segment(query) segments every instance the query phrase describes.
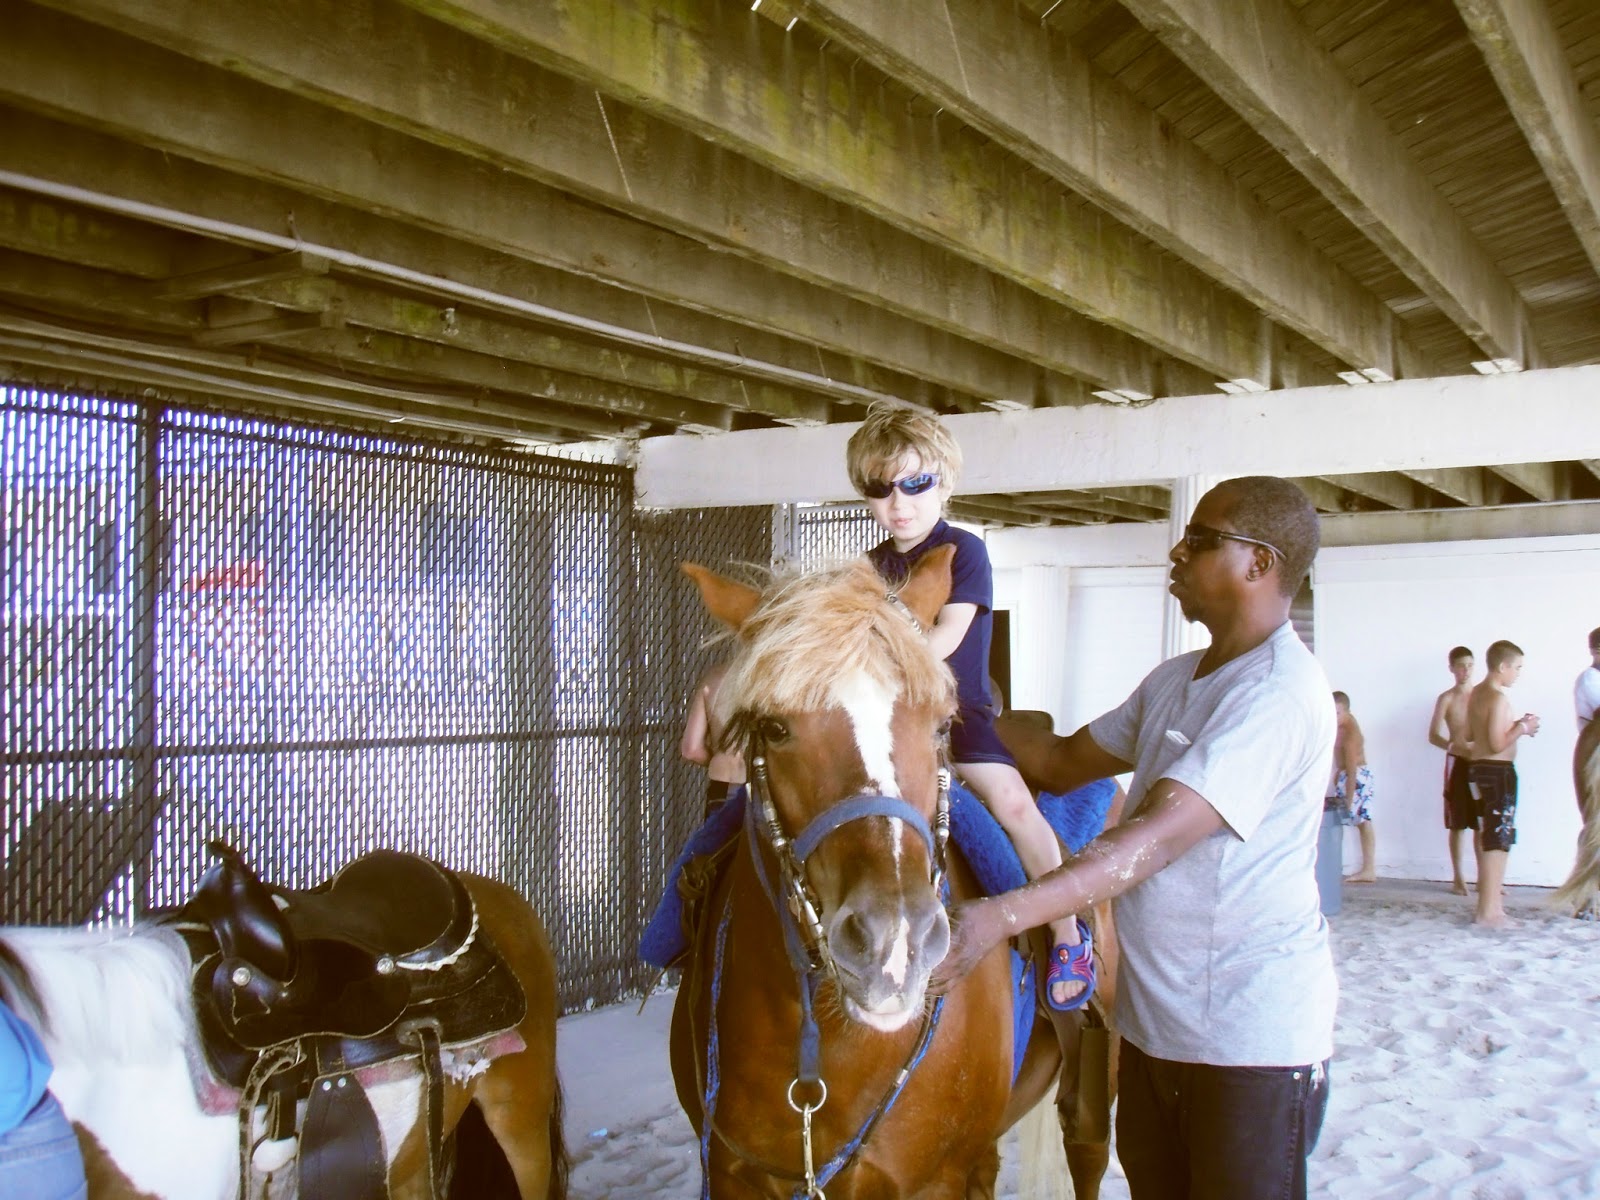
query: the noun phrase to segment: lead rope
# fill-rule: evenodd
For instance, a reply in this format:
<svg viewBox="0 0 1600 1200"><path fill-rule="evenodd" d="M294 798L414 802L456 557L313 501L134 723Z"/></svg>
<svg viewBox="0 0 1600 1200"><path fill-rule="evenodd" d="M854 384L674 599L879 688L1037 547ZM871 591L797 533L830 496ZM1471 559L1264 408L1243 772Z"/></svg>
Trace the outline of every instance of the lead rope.
<svg viewBox="0 0 1600 1200"><path fill-rule="evenodd" d="M700 1149L702 1172L701 1200L709 1200L709 1151L716 1104L720 1088L719 1045L717 1018L720 997L726 940L731 918L731 891L725 899L723 914L719 922L714 953L714 962L708 1021L707 1065Z"/></svg>

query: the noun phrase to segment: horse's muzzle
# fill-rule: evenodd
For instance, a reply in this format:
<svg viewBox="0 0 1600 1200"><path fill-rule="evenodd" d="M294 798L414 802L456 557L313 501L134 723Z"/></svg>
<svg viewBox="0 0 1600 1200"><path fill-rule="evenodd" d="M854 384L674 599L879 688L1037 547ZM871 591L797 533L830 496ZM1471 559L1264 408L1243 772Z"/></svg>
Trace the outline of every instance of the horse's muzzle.
<svg viewBox="0 0 1600 1200"><path fill-rule="evenodd" d="M950 949L949 917L932 888L926 885L908 892L890 893L864 885L856 887L827 922L828 947L841 997L851 1018L886 1032L899 1029L921 1013L929 975Z"/></svg>

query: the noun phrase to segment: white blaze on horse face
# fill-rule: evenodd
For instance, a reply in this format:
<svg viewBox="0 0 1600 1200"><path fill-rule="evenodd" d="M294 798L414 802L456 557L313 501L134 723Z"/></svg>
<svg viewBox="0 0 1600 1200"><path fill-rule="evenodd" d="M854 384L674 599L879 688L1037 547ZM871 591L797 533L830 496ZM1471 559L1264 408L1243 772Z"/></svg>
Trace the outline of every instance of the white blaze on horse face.
<svg viewBox="0 0 1600 1200"><path fill-rule="evenodd" d="M893 714L898 692L872 679L865 671L856 671L840 679L833 687L833 697L850 719L858 750L870 786L883 796L902 798L893 762ZM909 937L911 927L904 910L904 899L902 895L896 933L882 967L898 988L904 985L910 957ZM896 882L901 881L904 820L890 817L890 839Z"/></svg>
<svg viewBox="0 0 1600 1200"><path fill-rule="evenodd" d="M893 741L892 720L897 693L874 680L864 671L857 670L839 679L832 689L834 700L850 719L858 751L870 786L883 796L901 797L893 763Z"/></svg>

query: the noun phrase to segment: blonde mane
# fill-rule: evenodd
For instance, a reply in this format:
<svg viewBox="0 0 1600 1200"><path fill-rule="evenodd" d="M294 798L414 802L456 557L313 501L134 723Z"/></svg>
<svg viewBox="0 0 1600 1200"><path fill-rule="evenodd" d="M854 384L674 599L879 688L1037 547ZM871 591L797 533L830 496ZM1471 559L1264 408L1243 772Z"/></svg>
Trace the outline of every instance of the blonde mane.
<svg viewBox="0 0 1600 1200"><path fill-rule="evenodd" d="M829 569L777 577L764 594L758 608L738 632L736 654L715 700L723 720L740 711L815 712L835 705L833 690L840 677L860 670L902 702L915 706L931 705L954 711L954 680L946 664L934 656L925 639L900 608L886 599L887 584L867 559L860 558Z"/></svg>

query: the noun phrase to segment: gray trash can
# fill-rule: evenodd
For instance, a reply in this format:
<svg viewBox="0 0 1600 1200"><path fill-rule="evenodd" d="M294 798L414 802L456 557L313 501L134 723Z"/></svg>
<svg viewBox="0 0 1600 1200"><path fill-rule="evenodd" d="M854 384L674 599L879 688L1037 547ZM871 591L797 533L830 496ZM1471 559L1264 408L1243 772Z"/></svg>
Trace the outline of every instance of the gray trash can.
<svg viewBox="0 0 1600 1200"><path fill-rule="evenodd" d="M1339 809L1337 805L1323 809L1316 864L1316 875L1321 911L1325 917L1340 913L1342 901L1342 853L1344 838L1344 827L1339 820Z"/></svg>

